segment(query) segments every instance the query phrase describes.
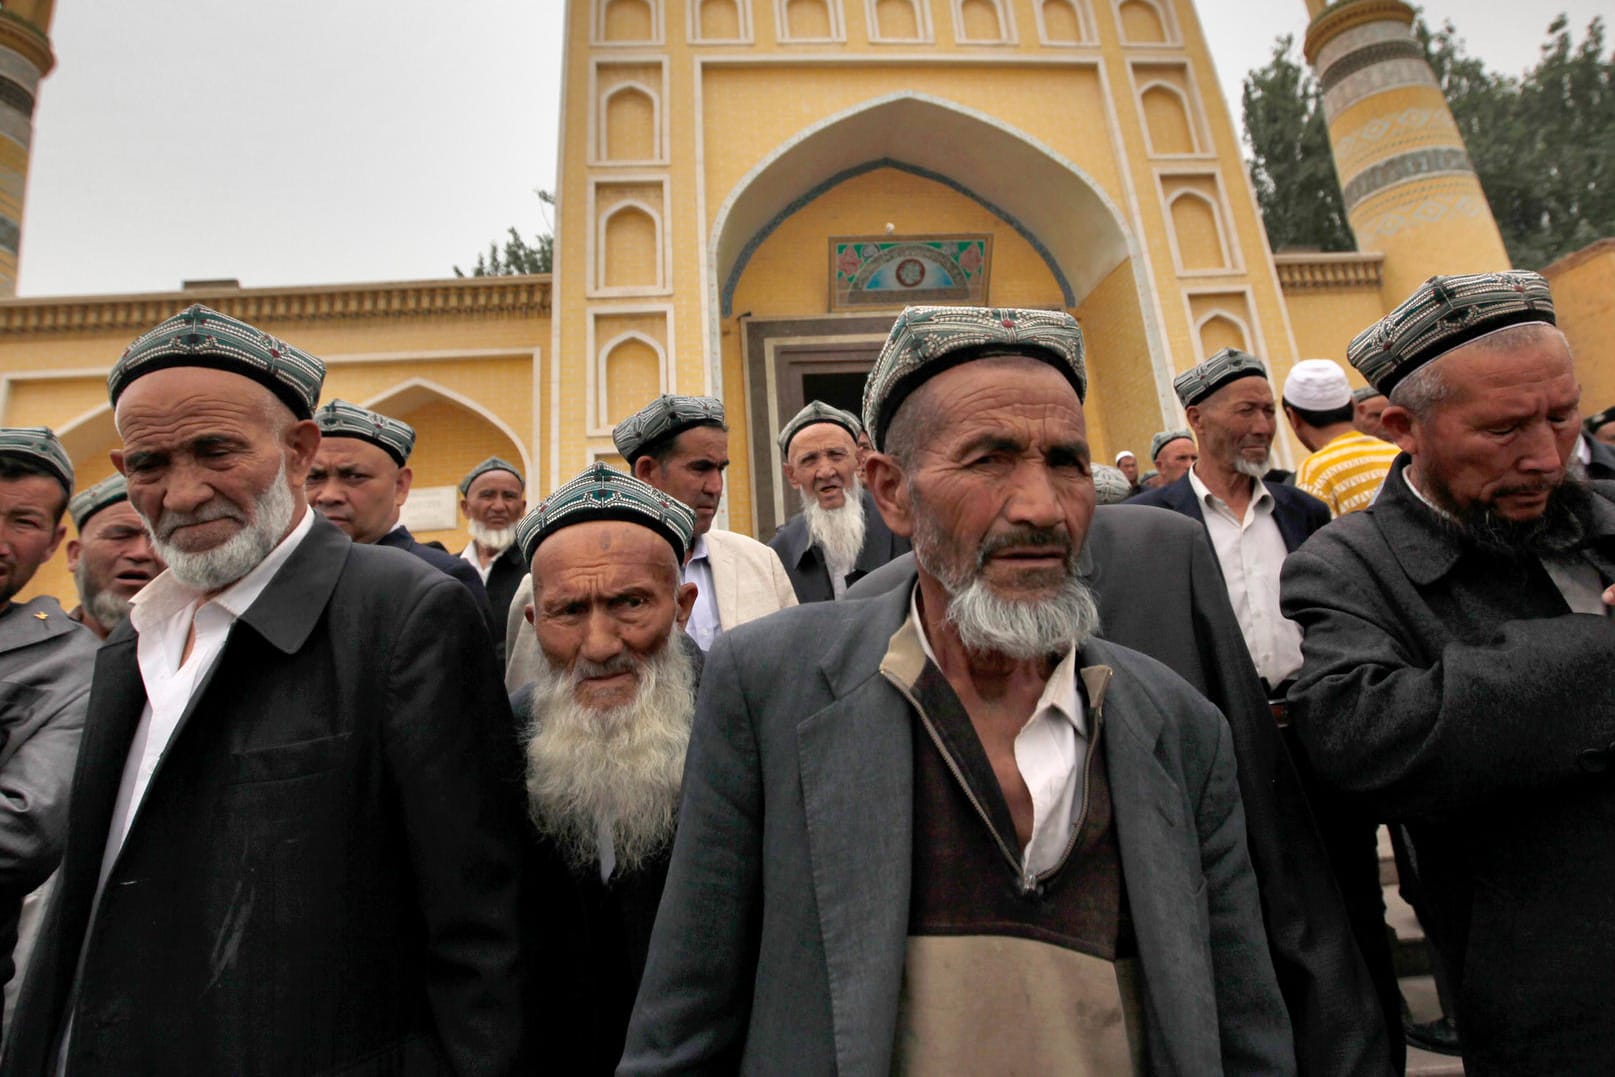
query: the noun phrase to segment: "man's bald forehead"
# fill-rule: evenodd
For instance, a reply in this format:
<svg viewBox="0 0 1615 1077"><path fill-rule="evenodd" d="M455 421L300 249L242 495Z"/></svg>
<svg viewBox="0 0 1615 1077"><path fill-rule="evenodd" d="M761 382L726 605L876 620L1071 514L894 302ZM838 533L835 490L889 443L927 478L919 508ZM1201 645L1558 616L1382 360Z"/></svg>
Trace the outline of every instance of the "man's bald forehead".
<svg viewBox="0 0 1615 1077"><path fill-rule="evenodd" d="M211 395L237 402L257 412L269 428L280 430L298 420L291 409L270 390L253 379L229 371L196 367L175 367L153 372L131 382L119 397L114 409L114 424L121 434L123 417L129 409L151 408L162 411L165 402L173 407L189 407L188 398L200 389ZM176 395L176 389L192 391Z"/></svg>

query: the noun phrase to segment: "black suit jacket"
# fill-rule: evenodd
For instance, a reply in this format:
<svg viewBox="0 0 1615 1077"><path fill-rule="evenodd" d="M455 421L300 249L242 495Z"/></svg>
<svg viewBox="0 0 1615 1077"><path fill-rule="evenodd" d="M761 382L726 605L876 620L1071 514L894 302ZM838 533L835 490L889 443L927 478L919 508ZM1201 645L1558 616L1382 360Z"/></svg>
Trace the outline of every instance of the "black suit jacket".
<svg viewBox="0 0 1615 1077"><path fill-rule="evenodd" d="M1274 500L1273 517L1282 535L1288 551L1294 552L1312 533L1330 522L1331 517L1327 506L1318 499L1290 485L1265 481L1265 487ZM1165 486L1146 491L1128 501L1129 505L1162 507L1187 515L1203 525L1205 520L1188 474Z"/></svg>
<svg viewBox="0 0 1615 1077"><path fill-rule="evenodd" d="M780 527L768 544L778 555L791 581L799 603L834 600L834 593L827 566L821 552L809 535L804 515L798 513ZM850 585L910 549L909 540L891 533L868 490L861 490L866 525L865 538L860 553L846 579Z"/></svg>
<svg viewBox="0 0 1615 1077"><path fill-rule="evenodd" d="M506 1073L517 1067L522 1024L518 959L519 765L498 670L464 590L417 560L390 549L358 545L317 516L311 531L235 626L163 755L96 904L98 878L122 774L146 700L133 628L125 622L99 651L71 801L69 835L53 901L31 962L1 1069L16 1076L50 1073L65 1022L73 1017L67 1073L93 1074Z"/></svg>
<svg viewBox="0 0 1615 1077"><path fill-rule="evenodd" d="M495 642L500 659L504 658L506 626L509 609L522 580L530 571L529 565L523 560L518 548L512 544L491 563L485 587L492 614L498 627ZM458 555L463 562L465 549Z"/></svg>
<svg viewBox="0 0 1615 1077"><path fill-rule="evenodd" d="M406 527L398 526L378 540L375 544L405 550L457 580L470 591L491 641L502 640L504 631L503 621L495 622L487 591L477 571L461 557L447 553L441 546L420 543Z"/></svg>
<svg viewBox="0 0 1615 1077"><path fill-rule="evenodd" d="M1269 947L1295 1035L1299 1073L1306 1075L1383 1075L1391 1071L1388 1037L1376 995L1348 925L1343 903L1295 767L1272 718L1203 528L1177 515L1134 503L1095 508L1078 569L1096 594L1103 638L1142 652L1162 662L1207 696L1227 717L1233 736L1250 853L1257 877ZM911 555L897 559L850 590L849 597L866 597L896 587L911 587L915 577Z"/></svg>

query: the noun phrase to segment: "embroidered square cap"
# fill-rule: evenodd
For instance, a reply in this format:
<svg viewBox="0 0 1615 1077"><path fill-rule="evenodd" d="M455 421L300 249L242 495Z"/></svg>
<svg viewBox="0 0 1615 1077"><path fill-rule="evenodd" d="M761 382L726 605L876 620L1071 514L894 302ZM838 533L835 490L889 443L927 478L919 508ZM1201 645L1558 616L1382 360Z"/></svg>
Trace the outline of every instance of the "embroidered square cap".
<svg viewBox="0 0 1615 1077"><path fill-rule="evenodd" d="M0 427L0 456L16 458L37 467L42 467L61 484L70 498L73 490L74 480L73 464L61 443L50 427Z"/></svg>
<svg viewBox="0 0 1615 1077"><path fill-rule="evenodd" d="M1152 437L1150 449L1150 458L1152 463L1165 446L1176 440L1185 439L1194 442L1193 433L1185 428L1159 432Z"/></svg>
<svg viewBox="0 0 1615 1077"><path fill-rule="evenodd" d="M594 463L560 487L522 517L516 527L516 541L525 560L529 562L543 540L566 526L598 520L617 520L641 524L660 534L673 548L681 566L695 538L695 514L680 501L634 477L602 463Z"/></svg>
<svg viewBox="0 0 1615 1077"><path fill-rule="evenodd" d="M1227 385L1244 377L1266 377L1267 371L1261 360L1243 351L1229 347L1222 349L1201 363L1179 375L1173 381L1173 387L1182 405L1188 407L1199 403Z"/></svg>
<svg viewBox="0 0 1615 1077"><path fill-rule="evenodd" d="M326 372L323 361L248 324L196 303L137 338L113 366L108 378L109 395L114 406L129 383L146 374L174 367L205 367L239 374L265 385L301 419L310 419L320 394Z"/></svg>
<svg viewBox="0 0 1615 1077"><path fill-rule="evenodd" d="M407 463L416 439L416 431L409 424L337 398L320 408L314 416L323 436L329 438L347 437L362 440L381 448L401 467Z"/></svg>
<svg viewBox="0 0 1615 1077"><path fill-rule="evenodd" d="M876 448L884 449L884 436L900 404L925 380L970 360L1005 354L1017 354L1039 359L1055 367L1072 385L1080 401L1086 396L1083 334L1076 320L1064 311L956 306L909 306L897 318L866 382L862 405L862 422Z"/></svg>
<svg viewBox="0 0 1615 1077"><path fill-rule="evenodd" d="M98 512L117 503L127 501L127 482L123 475L116 473L71 497L68 508L76 529L82 532L85 524Z"/></svg>
<svg viewBox="0 0 1615 1077"><path fill-rule="evenodd" d="M722 426L726 420L723 402L712 397L663 394L636 413L617 424L612 431L612 439L619 453L631 466L650 447L661 440L698 426Z"/></svg>
<svg viewBox="0 0 1615 1077"><path fill-rule="evenodd" d="M491 456L478 464L464 477L459 485L458 490L462 497L467 495L472 484L483 475L495 471L504 471L514 476L520 485L525 488L524 477L516 466L496 456Z"/></svg>
<svg viewBox="0 0 1615 1077"><path fill-rule="evenodd" d="M809 426L821 423L832 423L847 431L855 443L864 428L858 417L849 412L820 401L816 400L809 403L784 425L777 440L782 456L788 457L790 443L796 435Z"/></svg>
<svg viewBox="0 0 1615 1077"><path fill-rule="evenodd" d="M1390 313L1357 335L1348 346L1348 360L1371 384L1387 395L1410 374L1439 356L1507 326L1530 323L1556 324L1553 300L1545 277L1530 271L1512 270L1503 272L1431 277Z"/></svg>

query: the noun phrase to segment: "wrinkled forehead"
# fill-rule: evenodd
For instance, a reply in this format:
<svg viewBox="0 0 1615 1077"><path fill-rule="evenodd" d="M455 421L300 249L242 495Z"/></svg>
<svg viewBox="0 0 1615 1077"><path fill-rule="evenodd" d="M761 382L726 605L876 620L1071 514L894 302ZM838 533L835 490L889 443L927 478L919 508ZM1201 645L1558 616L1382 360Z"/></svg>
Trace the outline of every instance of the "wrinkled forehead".
<svg viewBox="0 0 1615 1077"><path fill-rule="evenodd" d="M279 428L296 421L290 410L266 388L241 375L208 368L176 367L153 372L133 381L120 397L114 411L114 424L127 448L160 449L208 436L261 438L272 436Z"/></svg>
<svg viewBox="0 0 1615 1077"><path fill-rule="evenodd" d="M531 566L535 591L594 586L591 581L612 581L613 585L625 585L642 580L659 589L671 591L677 586L679 571L675 555L667 539L650 528L627 520L599 519L571 523L546 536L534 550Z"/></svg>
<svg viewBox="0 0 1615 1077"><path fill-rule="evenodd" d="M851 434L839 424L828 422L809 424L793 436L790 443L790 456L793 461L813 453L819 453L834 449L841 449L851 453L855 448L855 442Z"/></svg>
<svg viewBox="0 0 1615 1077"><path fill-rule="evenodd" d="M377 473L390 474L399 471L400 467L387 452L378 446L359 438L341 436L323 435L313 461L315 469L332 470L347 467L356 467Z"/></svg>
<svg viewBox="0 0 1615 1077"><path fill-rule="evenodd" d="M115 503L97 511L84 525L81 535L86 541L92 541L116 529L143 526L139 515L131 504L126 500Z"/></svg>
<svg viewBox="0 0 1615 1077"><path fill-rule="evenodd" d="M492 492L513 493L518 497L523 494L522 482L511 472L495 469L479 475L467 488L466 498L475 498L479 493Z"/></svg>

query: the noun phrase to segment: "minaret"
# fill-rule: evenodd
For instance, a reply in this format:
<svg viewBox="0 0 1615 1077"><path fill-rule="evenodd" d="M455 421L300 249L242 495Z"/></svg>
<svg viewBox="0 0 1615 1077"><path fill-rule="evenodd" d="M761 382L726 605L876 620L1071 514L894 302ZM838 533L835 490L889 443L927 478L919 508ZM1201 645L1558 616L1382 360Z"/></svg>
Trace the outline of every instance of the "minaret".
<svg viewBox="0 0 1615 1077"><path fill-rule="evenodd" d="M1306 0L1312 18L1303 49L1319 80L1334 157L1349 221L1360 250L1384 253L1382 293L1389 308L1432 274L1479 272L1511 266L1494 218L1441 89L1412 30L1415 13L1403 0Z"/></svg>
<svg viewBox="0 0 1615 1077"><path fill-rule="evenodd" d="M55 0L7 0L0 8L0 299L15 295L24 197L30 153L33 113L40 82L55 64L49 34Z"/></svg>

